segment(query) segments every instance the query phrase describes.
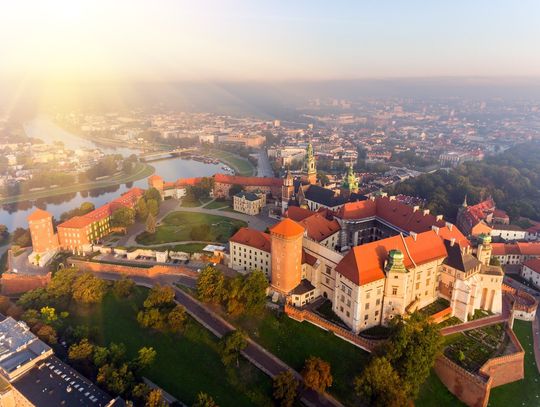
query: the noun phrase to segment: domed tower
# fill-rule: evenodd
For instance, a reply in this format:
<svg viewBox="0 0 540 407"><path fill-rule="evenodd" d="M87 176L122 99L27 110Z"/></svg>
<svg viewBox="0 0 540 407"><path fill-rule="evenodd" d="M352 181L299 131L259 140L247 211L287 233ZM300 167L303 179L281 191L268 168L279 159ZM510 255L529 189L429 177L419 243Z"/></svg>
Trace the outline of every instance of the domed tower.
<svg viewBox="0 0 540 407"><path fill-rule="evenodd" d="M287 211L289 201L293 198L294 192L294 181L289 169L287 172L286 176L283 180L282 191L282 214L283 214Z"/></svg>
<svg viewBox="0 0 540 407"><path fill-rule="evenodd" d="M491 257L492 251L491 240L491 236L486 234L481 234L478 238L477 257L480 262L486 265L489 265Z"/></svg>
<svg viewBox="0 0 540 407"><path fill-rule="evenodd" d="M310 141L307 147L306 153L303 165L303 181L304 181L310 184L316 184L317 180L317 176L316 165L314 154L313 147Z"/></svg>
<svg viewBox="0 0 540 407"><path fill-rule="evenodd" d="M271 242L271 276L270 281L272 288L281 293L287 294L300 284L302 277L302 242L305 229L301 225L286 217L283 221L270 228Z"/></svg>
<svg viewBox="0 0 540 407"><path fill-rule="evenodd" d="M404 253L399 250L389 250L388 257L384 270L385 270L386 278L383 313L383 319L386 323L395 316L405 313L406 309L410 302L411 298L410 287L410 274L404 264Z"/></svg>

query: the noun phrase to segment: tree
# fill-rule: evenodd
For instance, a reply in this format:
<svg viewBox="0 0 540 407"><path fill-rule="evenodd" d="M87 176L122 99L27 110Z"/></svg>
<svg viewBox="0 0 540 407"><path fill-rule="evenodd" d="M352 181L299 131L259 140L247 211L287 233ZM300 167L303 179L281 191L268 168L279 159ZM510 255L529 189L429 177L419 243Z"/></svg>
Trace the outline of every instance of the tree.
<svg viewBox="0 0 540 407"><path fill-rule="evenodd" d="M19 227L14 230L12 234L12 242L16 245L23 247L26 247L31 246L31 238L30 233L28 229L21 228Z"/></svg>
<svg viewBox="0 0 540 407"><path fill-rule="evenodd" d="M168 315L167 320L170 330L174 332L181 332L185 325L187 318L186 311L184 307L180 305L176 305L170 312Z"/></svg>
<svg viewBox="0 0 540 407"><path fill-rule="evenodd" d="M126 352L126 348L124 344L122 343L111 343L109 346L109 358L111 362L112 363L117 364L124 360Z"/></svg>
<svg viewBox="0 0 540 407"><path fill-rule="evenodd" d="M78 270L74 268L65 268L55 273L47 287L47 292L50 296L55 298L66 299L67 297L71 297L74 283L78 276Z"/></svg>
<svg viewBox="0 0 540 407"><path fill-rule="evenodd" d="M294 403L296 397L299 384L298 380L294 376L291 370L285 370L280 373L274 377L273 382L273 396L279 403L280 407L292 407Z"/></svg>
<svg viewBox="0 0 540 407"><path fill-rule="evenodd" d="M159 308L147 308L149 309L141 310L137 315L137 320L140 325L146 328L154 329L159 331L163 331L166 327L166 313L161 312Z"/></svg>
<svg viewBox="0 0 540 407"><path fill-rule="evenodd" d="M150 388L147 384L143 383L137 383L133 388L132 393L131 391L132 396L135 400L140 401L146 400L146 398L151 389Z"/></svg>
<svg viewBox="0 0 540 407"><path fill-rule="evenodd" d="M197 241L205 241L209 240L211 230L209 225L207 224L199 224L201 225L197 225L193 226L190 232L190 236L192 240Z"/></svg>
<svg viewBox="0 0 540 407"><path fill-rule="evenodd" d="M226 301L227 312L232 315L238 315L245 311L245 302L243 296L244 284L244 280L243 276L239 275L234 278L227 281L227 288L224 292L223 296Z"/></svg>
<svg viewBox="0 0 540 407"><path fill-rule="evenodd" d="M146 220L145 228L146 232L150 234L154 234L156 231L156 220L153 214L151 213L150 212Z"/></svg>
<svg viewBox="0 0 540 407"><path fill-rule="evenodd" d="M100 367L106 364L108 360L109 356L109 351L106 347L96 346L94 347L93 356L93 362L95 366Z"/></svg>
<svg viewBox="0 0 540 407"><path fill-rule="evenodd" d="M73 361L78 361L87 362L92 360L92 356L94 351L94 345L85 338L78 343L74 344L69 347L68 354L69 359Z"/></svg>
<svg viewBox="0 0 540 407"><path fill-rule="evenodd" d="M116 281L113 286L113 290L115 294L119 297L128 297L132 292L135 285L135 282L131 279L126 277L122 277L122 278Z"/></svg>
<svg viewBox="0 0 540 407"><path fill-rule="evenodd" d="M85 272L76 279L73 285L73 299L78 302L88 304L97 303L101 302L106 290L106 282L96 277L90 272Z"/></svg>
<svg viewBox="0 0 540 407"><path fill-rule="evenodd" d="M242 191L243 191L243 186L239 184L234 184L230 187L229 192L229 197L231 197L231 198L238 193Z"/></svg>
<svg viewBox="0 0 540 407"><path fill-rule="evenodd" d="M168 307L174 304L174 298L175 296L173 288L168 286L163 286L156 284L150 291L146 299L143 304L144 308L161 307L166 306Z"/></svg>
<svg viewBox="0 0 540 407"><path fill-rule="evenodd" d="M149 392L146 399L145 407L164 407L168 406L168 405L163 398L162 391L159 389L153 389L149 391Z"/></svg>
<svg viewBox="0 0 540 407"><path fill-rule="evenodd" d="M266 290L268 287L268 282L264 274L261 270L254 270L246 277L242 291L242 297L244 301L246 310L249 313L257 313L264 309L266 301Z"/></svg>
<svg viewBox="0 0 540 407"><path fill-rule="evenodd" d="M355 391L366 405L377 407L402 407L408 404L407 396L403 388L403 384L399 376L386 357L373 357L360 376L355 379Z"/></svg>
<svg viewBox="0 0 540 407"><path fill-rule="evenodd" d="M247 347L247 343L246 334L241 330L237 329L229 333L222 337L220 341L221 353L221 358L224 365L228 366L234 361L236 361L237 368L239 365L239 360L240 352Z"/></svg>
<svg viewBox="0 0 540 407"><path fill-rule="evenodd" d="M200 273L197 282L197 294L199 299L204 302L219 303L224 296L225 277L219 270L211 266L206 266Z"/></svg>
<svg viewBox="0 0 540 407"><path fill-rule="evenodd" d="M26 309L33 308L37 308L39 309L49 303L50 303L50 297L46 288L38 288L27 292L22 295L16 303ZM0 313L5 313L7 309L0 309Z"/></svg>
<svg viewBox="0 0 540 407"><path fill-rule="evenodd" d="M123 394L134 384L134 375L129 369L128 365L125 363L118 368L111 364L106 364L99 368L97 378L97 382L105 386L107 390L115 394Z"/></svg>
<svg viewBox="0 0 540 407"><path fill-rule="evenodd" d="M138 369L143 369L151 365L154 361L157 354L155 350L151 347L143 347L138 350L138 355L135 362Z"/></svg>
<svg viewBox="0 0 540 407"><path fill-rule="evenodd" d="M146 203L148 210L148 214L150 214L154 216L155 218L159 213L159 206L158 202L154 199L148 199Z"/></svg>
<svg viewBox="0 0 540 407"><path fill-rule="evenodd" d="M386 356L401 379L408 398L414 400L417 396L421 386L427 378L438 354L440 353L443 341L438 325L430 322L427 317L417 312L409 316L406 320L402 318L395 318L392 322L393 331L388 343L386 343L383 349L382 356Z"/></svg>
<svg viewBox="0 0 540 407"><path fill-rule="evenodd" d="M48 343L49 344L53 345L57 343L57 335L56 331L52 326L48 325L42 325L39 329L36 334L40 339Z"/></svg>
<svg viewBox="0 0 540 407"><path fill-rule="evenodd" d="M113 212L111 218L111 222L112 226L117 227L127 227L133 224L135 220L135 210L127 207L120 207Z"/></svg>
<svg viewBox="0 0 540 407"><path fill-rule="evenodd" d="M136 212L136 216L139 221L144 221L148 216L148 208L146 202L144 198L140 198L137 203L135 208Z"/></svg>
<svg viewBox="0 0 540 407"><path fill-rule="evenodd" d="M34 326L36 323L40 322L41 318L41 313L34 309L27 309L22 315L22 320L26 322L30 327Z"/></svg>
<svg viewBox="0 0 540 407"><path fill-rule="evenodd" d="M157 189L152 187L146 190L143 196L146 201L153 200L159 205L159 204L162 200L161 194Z"/></svg>
<svg viewBox="0 0 540 407"><path fill-rule="evenodd" d="M12 304L9 298L9 297L1 295L0 296L0 313L3 313L3 315L6 311ZM24 295L24 293L22 297L21 295L21 299Z"/></svg>
<svg viewBox="0 0 540 407"><path fill-rule="evenodd" d="M7 242L9 238L9 234L8 229L6 225L0 224L0 245L2 245Z"/></svg>
<svg viewBox="0 0 540 407"><path fill-rule="evenodd" d="M55 308L46 306L42 307L40 311L43 321L48 324L54 322L58 319Z"/></svg>
<svg viewBox="0 0 540 407"><path fill-rule="evenodd" d="M215 402L211 396L203 392L199 392L197 396L197 400L193 405L193 407L218 407L217 403Z"/></svg>
<svg viewBox="0 0 540 407"><path fill-rule="evenodd" d="M327 362L317 357L311 356L306 360L302 373L302 376L307 387L319 392L323 392L332 385L333 379L331 372L330 364Z"/></svg>

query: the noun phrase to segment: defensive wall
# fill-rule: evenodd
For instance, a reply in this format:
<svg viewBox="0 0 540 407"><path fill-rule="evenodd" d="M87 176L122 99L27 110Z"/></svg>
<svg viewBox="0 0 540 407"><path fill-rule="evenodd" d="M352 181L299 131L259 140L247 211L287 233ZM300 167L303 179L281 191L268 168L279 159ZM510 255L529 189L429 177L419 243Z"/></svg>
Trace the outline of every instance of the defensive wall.
<svg viewBox="0 0 540 407"><path fill-rule="evenodd" d="M191 277L198 277L197 273L184 267L163 265L155 265L148 267L142 267L96 262L92 261L80 260L71 258L67 261L72 266L77 267L79 270L106 273L113 273L151 278L161 274L172 274L183 275Z"/></svg>
<svg viewBox="0 0 540 407"><path fill-rule="evenodd" d="M13 273L3 273L0 279L1 289L0 291L2 295L10 296L23 293L35 289L44 287L51 281L51 273L47 273L46 275L24 275Z"/></svg>

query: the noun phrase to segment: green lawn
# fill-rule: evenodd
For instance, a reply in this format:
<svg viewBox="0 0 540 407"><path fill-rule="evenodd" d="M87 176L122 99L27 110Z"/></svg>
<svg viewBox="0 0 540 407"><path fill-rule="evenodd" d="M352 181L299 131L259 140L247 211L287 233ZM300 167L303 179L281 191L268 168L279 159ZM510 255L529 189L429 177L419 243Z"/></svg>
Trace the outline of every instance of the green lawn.
<svg viewBox="0 0 540 407"><path fill-rule="evenodd" d="M204 208L209 209L221 209L230 208L231 206L231 202L230 200L222 201L224 200L218 201L219 200L215 200L205 205Z"/></svg>
<svg viewBox="0 0 540 407"><path fill-rule="evenodd" d="M489 404L489 406L496 407L521 406L529 406L531 407L540 405L540 376L535 361L533 349L532 327L530 322L515 320L513 329L521 344L525 352L525 359L524 363L525 379L492 389Z"/></svg>
<svg viewBox="0 0 540 407"><path fill-rule="evenodd" d="M318 356L330 363L334 382L329 392L347 405L357 405L358 401L354 394L354 378L360 374L369 357L368 353L337 337L332 333L323 330L307 322L300 323L289 318L285 315L279 316L268 310L263 316L239 319L234 322L244 328L252 338L284 361L297 371L301 371L305 361L310 356Z"/></svg>
<svg viewBox="0 0 540 407"><path fill-rule="evenodd" d="M182 199L180 207L199 207L203 205L211 200L210 198L198 199L196 199L190 196L187 196L183 198Z"/></svg>
<svg viewBox="0 0 540 407"><path fill-rule="evenodd" d="M247 176L251 176L255 174L255 168L247 159L226 151L212 149L208 153L208 155L217 159L223 162L232 168L236 171L237 175Z"/></svg>
<svg viewBox="0 0 540 407"><path fill-rule="evenodd" d="M151 234L144 232L137 236L136 241L140 244L148 245L195 240L199 240L221 242L227 242L230 237L241 227L247 226L246 222L222 216L191 212L176 211L169 214L163 219L162 223L157 229L155 234ZM193 239L191 235L192 228L204 224L209 226L210 230L205 239Z"/></svg>
<svg viewBox="0 0 540 407"><path fill-rule="evenodd" d="M150 246L138 247L144 249L148 249L162 251L168 250L171 251L178 251L188 253L196 253L201 252L206 245L205 243L188 243L184 244L170 245L164 246L160 246L154 247Z"/></svg>
<svg viewBox="0 0 540 407"><path fill-rule="evenodd" d="M93 327L97 334L96 340L101 346L113 342L125 344L130 358L135 356L138 349L144 346L151 346L157 351L157 358L153 365L142 374L188 405L192 405L198 392L203 391L211 395L220 406L271 406L271 380L259 370L246 361L242 362L239 369L227 369L222 365L218 352L217 338L191 318L183 336L156 333L141 328L136 321L136 314L147 294L147 289L137 288L132 298L119 300L110 292L99 307L75 309L69 318L76 324L85 324Z"/></svg>

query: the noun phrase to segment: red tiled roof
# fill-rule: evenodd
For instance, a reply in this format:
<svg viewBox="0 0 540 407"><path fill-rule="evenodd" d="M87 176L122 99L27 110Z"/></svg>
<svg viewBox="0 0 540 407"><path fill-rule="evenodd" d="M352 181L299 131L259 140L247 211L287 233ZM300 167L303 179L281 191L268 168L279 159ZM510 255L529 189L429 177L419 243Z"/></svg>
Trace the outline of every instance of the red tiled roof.
<svg viewBox="0 0 540 407"><path fill-rule="evenodd" d="M370 199L370 200L359 201L355 202L346 203L337 211L337 216L343 219L355 219L366 218L371 217L376 215L376 209L377 205L376 202Z"/></svg>
<svg viewBox="0 0 540 407"><path fill-rule="evenodd" d="M306 229L308 237L318 242L320 242L339 231L341 229L340 225L337 220L330 220L326 218L326 217L319 213L316 213L299 222L300 226L301 225Z"/></svg>
<svg viewBox="0 0 540 407"><path fill-rule="evenodd" d="M230 239L230 241L241 244L256 248L270 253L271 251L270 235L266 233L262 232L256 230L243 227L236 232Z"/></svg>
<svg viewBox="0 0 540 407"><path fill-rule="evenodd" d="M310 264L308 265L313 266L316 264L317 260L318 259L314 256L308 253L303 249L302 252L302 264Z"/></svg>
<svg viewBox="0 0 540 407"><path fill-rule="evenodd" d="M110 204L106 204L92 211L85 215L83 216L86 218L92 219L94 221L98 221L106 218L110 216L111 214L111 208Z"/></svg>
<svg viewBox="0 0 540 407"><path fill-rule="evenodd" d="M519 252L523 255L539 255L540 257L540 242L518 242L515 244L519 247Z"/></svg>
<svg viewBox="0 0 540 407"><path fill-rule="evenodd" d="M281 235L287 237L295 237L303 234L305 230L303 226L296 222L288 218L285 218L280 222L270 228L270 233Z"/></svg>
<svg viewBox="0 0 540 407"><path fill-rule="evenodd" d="M94 222L92 219L81 216L75 216L59 225L58 224L58 228L73 228L77 229L85 227Z"/></svg>
<svg viewBox="0 0 540 407"><path fill-rule="evenodd" d="M447 256L446 249L442 239L433 231L419 233L415 238L411 236L405 238L401 235L395 236L378 241L354 247L343 259L336 267L336 271L357 285L362 285L367 284L385 277L384 270L384 263L387 258L390 250L397 249L403 253L405 267L409 268L423 264L434 260L443 258Z"/></svg>
<svg viewBox="0 0 540 407"><path fill-rule="evenodd" d="M533 271L540 274L540 259L536 258L537 259L531 259L525 262L524 265L525 266L529 268Z"/></svg>
<svg viewBox="0 0 540 407"><path fill-rule="evenodd" d="M38 208L27 217L28 222L29 221L35 221L50 218L52 217L52 214L44 210Z"/></svg>
<svg viewBox="0 0 540 407"><path fill-rule="evenodd" d="M446 240L450 241L455 238L455 242L461 247L466 247L470 246L470 242L456 226L452 224L448 224L447 226L441 227L439 229L439 236Z"/></svg>
<svg viewBox="0 0 540 407"><path fill-rule="evenodd" d="M297 222L299 222L316 213L312 211L311 210L295 206L289 206L287 209L286 213L286 217L287 217Z"/></svg>
<svg viewBox="0 0 540 407"><path fill-rule="evenodd" d="M134 207L140 197L144 195L144 190L138 187L134 187L129 190L118 198L110 202L111 207L111 211L117 210L120 206L124 206L132 208Z"/></svg>
<svg viewBox="0 0 540 407"><path fill-rule="evenodd" d="M203 177L195 177L191 178L181 178L174 182L174 185L178 187L179 186L191 186L199 184L202 181Z"/></svg>
<svg viewBox="0 0 540 407"><path fill-rule="evenodd" d="M244 186L261 186L278 187L282 186L283 181L279 178L263 177L251 177L235 176L224 174L215 174L214 177L215 182L227 184L238 184Z"/></svg>

